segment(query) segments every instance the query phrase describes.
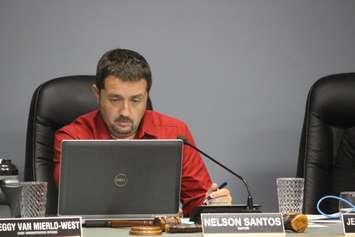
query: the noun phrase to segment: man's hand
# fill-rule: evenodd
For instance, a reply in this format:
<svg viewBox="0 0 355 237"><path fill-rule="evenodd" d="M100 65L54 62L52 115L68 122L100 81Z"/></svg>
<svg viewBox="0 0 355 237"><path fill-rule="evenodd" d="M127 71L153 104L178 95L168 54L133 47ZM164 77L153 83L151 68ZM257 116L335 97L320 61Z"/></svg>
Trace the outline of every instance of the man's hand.
<svg viewBox="0 0 355 237"><path fill-rule="evenodd" d="M206 194L206 198L204 204L209 205L231 205L232 203L232 198L230 192L227 188L218 189L218 185L215 183L213 183L209 189Z"/></svg>

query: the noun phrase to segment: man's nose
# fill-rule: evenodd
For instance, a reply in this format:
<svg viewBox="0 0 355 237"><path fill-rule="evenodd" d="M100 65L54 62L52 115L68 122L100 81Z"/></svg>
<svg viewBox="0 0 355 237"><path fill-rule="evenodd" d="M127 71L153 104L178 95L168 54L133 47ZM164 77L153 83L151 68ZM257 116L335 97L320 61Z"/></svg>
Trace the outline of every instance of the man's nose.
<svg viewBox="0 0 355 237"><path fill-rule="evenodd" d="M130 113L130 108L129 101L124 101L121 108L120 113L120 114L124 116L129 117Z"/></svg>

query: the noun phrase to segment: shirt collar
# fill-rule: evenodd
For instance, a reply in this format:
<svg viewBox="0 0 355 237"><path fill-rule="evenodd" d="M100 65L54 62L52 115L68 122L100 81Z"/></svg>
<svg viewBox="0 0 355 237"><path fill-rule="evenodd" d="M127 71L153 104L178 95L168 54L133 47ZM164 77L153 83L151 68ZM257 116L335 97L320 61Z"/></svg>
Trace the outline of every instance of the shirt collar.
<svg viewBox="0 0 355 237"><path fill-rule="evenodd" d="M103 119L100 111L98 109L96 116L96 126L94 126L98 129L93 133L97 136L96 137L95 139L112 139L111 133L110 133L109 129L108 129L106 124Z"/></svg>
<svg viewBox="0 0 355 237"><path fill-rule="evenodd" d="M151 138L155 139L159 137L159 129L158 129L154 120L152 111L146 110L140 124L139 128L135 137L137 139Z"/></svg>

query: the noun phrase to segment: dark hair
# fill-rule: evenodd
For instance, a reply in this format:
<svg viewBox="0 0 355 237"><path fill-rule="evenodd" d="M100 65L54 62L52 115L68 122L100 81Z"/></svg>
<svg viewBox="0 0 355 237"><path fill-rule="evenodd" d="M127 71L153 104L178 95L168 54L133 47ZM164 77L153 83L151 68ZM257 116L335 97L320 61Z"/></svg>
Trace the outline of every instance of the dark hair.
<svg viewBox="0 0 355 237"><path fill-rule="evenodd" d="M138 53L134 51L126 49L122 49L118 48L106 52L100 59L97 66L96 77L96 85L99 90L104 89L104 82L107 77L111 75L119 78L124 81L138 81L142 79L146 80L147 84L147 91L148 93L151 87L152 81L151 71L149 65L144 57Z"/></svg>

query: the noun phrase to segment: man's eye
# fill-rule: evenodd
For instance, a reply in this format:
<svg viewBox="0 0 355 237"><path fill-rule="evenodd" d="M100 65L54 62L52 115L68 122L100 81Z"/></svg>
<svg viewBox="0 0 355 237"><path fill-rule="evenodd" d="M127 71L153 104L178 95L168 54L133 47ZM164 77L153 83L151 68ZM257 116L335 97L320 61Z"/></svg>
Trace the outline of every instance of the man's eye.
<svg viewBox="0 0 355 237"><path fill-rule="evenodd" d="M117 102L121 100L117 98L112 98L108 100L110 100L110 102Z"/></svg>
<svg viewBox="0 0 355 237"><path fill-rule="evenodd" d="M140 103L141 101L141 99L132 99L132 102L135 103Z"/></svg>

